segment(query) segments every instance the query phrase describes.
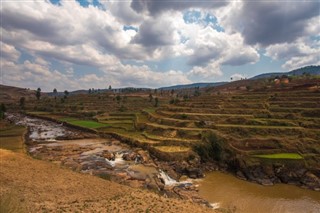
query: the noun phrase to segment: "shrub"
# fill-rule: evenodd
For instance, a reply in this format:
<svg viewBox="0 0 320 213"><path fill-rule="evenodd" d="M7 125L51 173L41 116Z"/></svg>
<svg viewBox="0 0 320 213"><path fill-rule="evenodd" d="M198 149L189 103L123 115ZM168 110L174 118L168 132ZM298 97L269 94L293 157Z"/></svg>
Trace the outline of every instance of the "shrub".
<svg viewBox="0 0 320 213"><path fill-rule="evenodd" d="M185 114L181 114L181 119L187 119L188 117L189 116Z"/></svg>
<svg viewBox="0 0 320 213"><path fill-rule="evenodd" d="M202 120L197 122L196 121L196 126L199 127L204 127L206 124L206 122Z"/></svg>
<svg viewBox="0 0 320 213"><path fill-rule="evenodd" d="M73 111L76 111L78 107L75 105L73 105L69 108Z"/></svg>
<svg viewBox="0 0 320 213"><path fill-rule="evenodd" d="M121 97L122 96L118 95L116 97L117 102L120 102L121 101Z"/></svg>
<svg viewBox="0 0 320 213"><path fill-rule="evenodd" d="M159 103L159 101L157 97L155 99L155 105L153 106L158 107Z"/></svg>
<svg viewBox="0 0 320 213"><path fill-rule="evenodd" d="M25 106L25 99L26 101L25 97L21 97L19 101L19 105L23 110Z"/></svg>
<svg viewBox="0 0 320 213"><path fill-rule="evenodd" d="M207 160L217 160L217 161L221 160L223 151L223 140L220 138L215 134L211 132L203 138L203 143L195 145L194 150L198 153L202 160L206 161Z"/></svg>
<svg viewBox="0 0 320 213"><path fill-rule="evenodd" d="M2 103L0 106L0 119L4 119L4 115L6 111L6 106Z"/></svg>
<svg viewBox="0 0 320 213"><path fill-rule="evenodd" d="M180 99L176 98L172 98L169 102L169 104L176 104L180 103Z"/></svg>
<svg viewBox="0 0 320 213"><path fill-rule="evenodd" d="M122 105L121 105L119 109L120 112L123 112L127 110L127 108Z"/></svg>

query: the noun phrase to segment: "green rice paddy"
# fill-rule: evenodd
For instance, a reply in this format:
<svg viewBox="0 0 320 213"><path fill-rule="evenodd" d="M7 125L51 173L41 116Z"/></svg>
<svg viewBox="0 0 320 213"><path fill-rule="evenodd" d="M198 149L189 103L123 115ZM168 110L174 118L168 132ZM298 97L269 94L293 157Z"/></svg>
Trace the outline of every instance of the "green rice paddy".
<svg viewBox="0 0 320 213"><path fill-rule="evenodd" d="M302 159L304 158L300 155L296 153L278 153L276 154L268 154L258 155L254 155L254 157L262 158L273 159L295 159L297 160Z"/></svg>
<svg viewBox="0 0 320 213"><path fill-rule="evenodd" d="M68 121L68 123L78 126L79 126L87 128L97 128L110 126L109 124L105 124L96 122L97 121L83 120L71 120L73 121Z"/></svg>

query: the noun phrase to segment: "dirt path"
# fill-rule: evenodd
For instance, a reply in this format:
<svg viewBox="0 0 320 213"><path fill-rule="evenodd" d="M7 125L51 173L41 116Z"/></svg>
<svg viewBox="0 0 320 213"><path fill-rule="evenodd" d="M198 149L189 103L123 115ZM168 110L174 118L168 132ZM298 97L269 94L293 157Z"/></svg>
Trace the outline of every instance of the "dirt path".
<svg viewBox="0 0 320 213"><path fill-rule="evenodd" d="M34 159L23 154L0 149L0 197L1 203L0 208L0 212L194 212L213 212L213 210L190 203L186 201L165 198L145 190L135 189L96 177L84 174L77 173L60 167L52 163Z"/></svg>

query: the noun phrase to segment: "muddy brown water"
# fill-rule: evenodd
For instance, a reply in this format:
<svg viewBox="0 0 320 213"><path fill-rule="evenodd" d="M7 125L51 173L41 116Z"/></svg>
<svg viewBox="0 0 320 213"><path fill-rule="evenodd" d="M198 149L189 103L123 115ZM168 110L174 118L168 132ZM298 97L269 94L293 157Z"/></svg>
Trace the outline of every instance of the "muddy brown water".
<svg viewBox="0 0 320 213"><path fill-rule="evenodd" d="M230 212L241 213L320 213L320 192L318 192L300 188L296 186L281 184L277 184L273 186L264 186L241 180L231 175L219 172L209 172L204 179L199 182L199 191L201 196L217 207L229 209Z"/></svg>

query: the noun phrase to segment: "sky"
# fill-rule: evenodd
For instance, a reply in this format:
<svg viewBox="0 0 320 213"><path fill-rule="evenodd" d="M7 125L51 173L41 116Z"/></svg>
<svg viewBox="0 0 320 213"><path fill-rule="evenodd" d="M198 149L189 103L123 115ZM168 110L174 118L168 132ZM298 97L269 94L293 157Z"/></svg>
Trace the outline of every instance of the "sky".
<svg viewBox="0 0 320 213"><path fill-rule="evenodd" d="M320 65L320 0L300 1L296 0L286 1L256 1L240 0L236 1L180 0L171 1L167 0L43 0L0 0L1 26L1 69L0 84L35 89L39 87L44 91L51 91L55 88L59 91L95 88L105 89L110 85L114 88L125 87L146 87L155 88L166 86L199 82L219 82L249 78L262 73L273 72L284 72L309 65Z"/></svg>

